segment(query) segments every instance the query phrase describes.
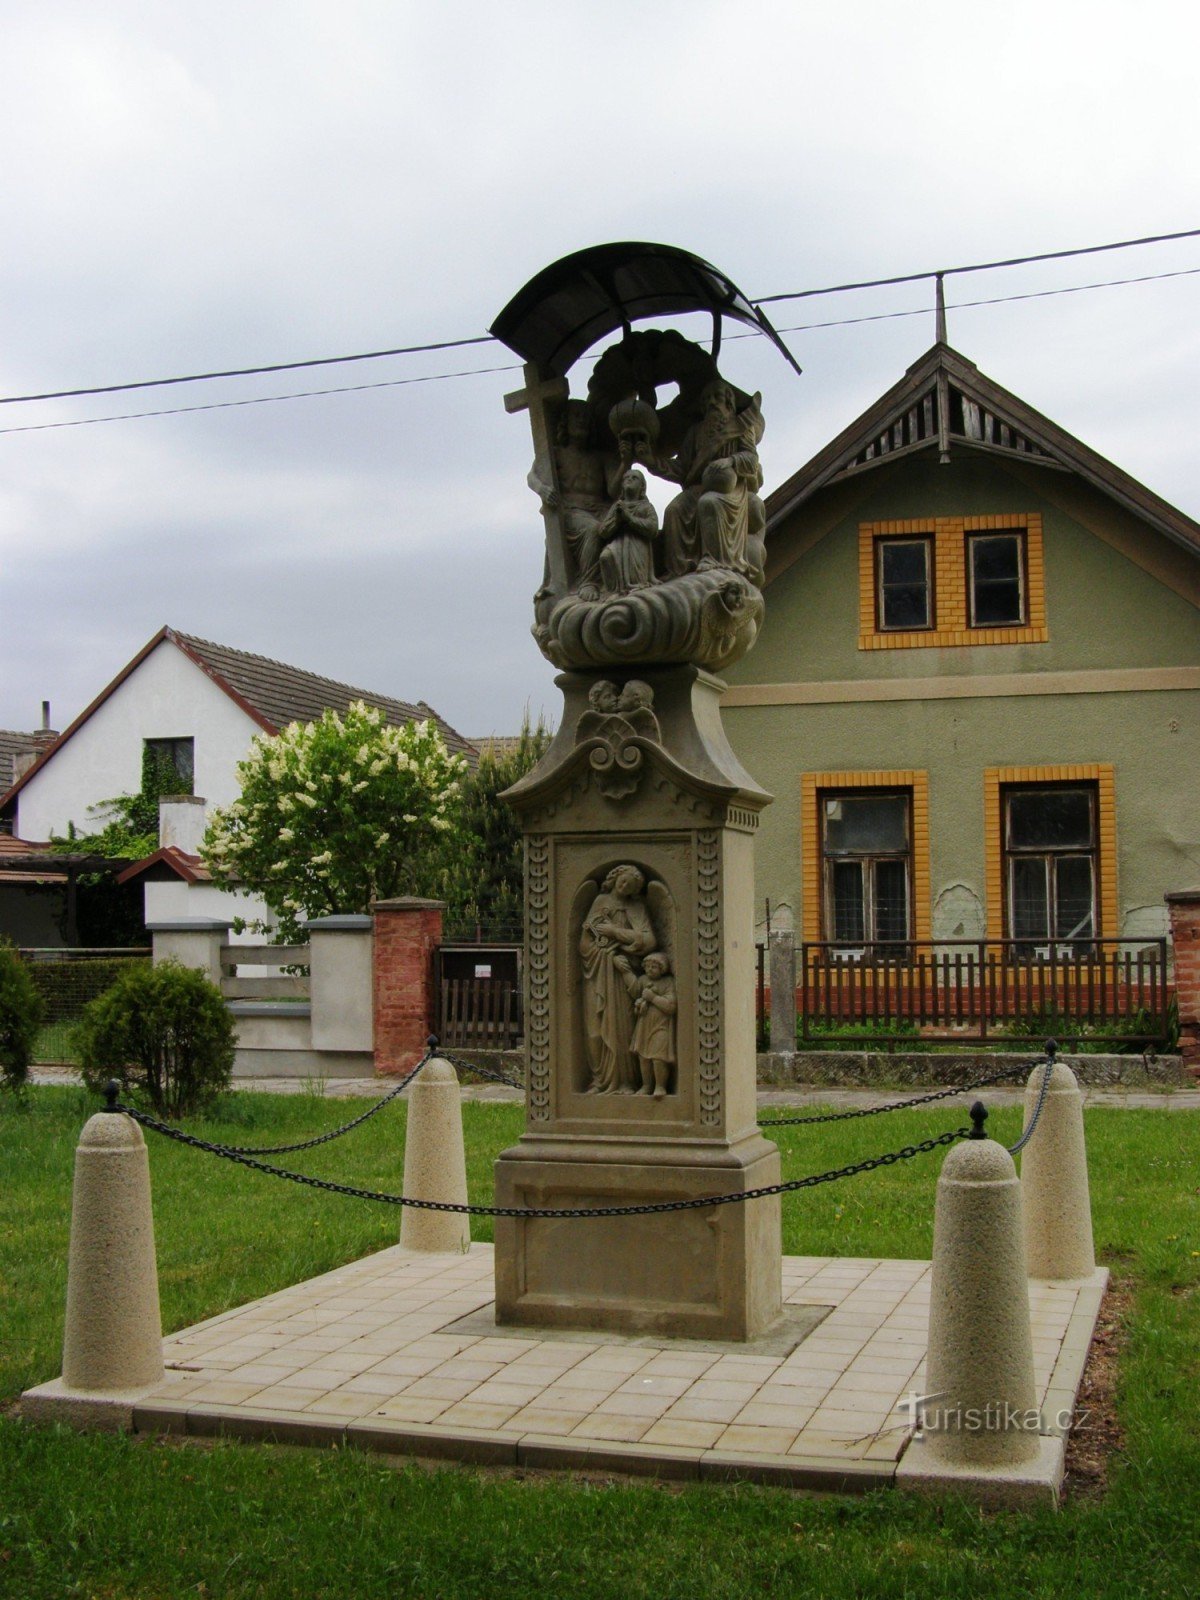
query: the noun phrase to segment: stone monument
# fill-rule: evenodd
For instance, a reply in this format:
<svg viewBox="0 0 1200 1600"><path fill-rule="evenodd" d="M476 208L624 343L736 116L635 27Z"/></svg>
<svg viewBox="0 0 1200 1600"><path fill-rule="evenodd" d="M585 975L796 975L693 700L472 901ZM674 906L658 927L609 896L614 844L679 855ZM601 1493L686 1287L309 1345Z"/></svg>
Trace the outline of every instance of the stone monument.
<svg viewBox="0 0 1200 1600"><path fill-rule="evenodd" d="M771 800L735 758L720 723L721 671L752 648L763 615L764 513L757 446L764 429L759 395L743 393L717 369L722 313L777 335L728 280L699 259L658 245L613 245L579 253L542 272L505 309L491 331L526 358L525 387L505 404L530 413L535 459L527 481L539 500L546 531L546 572L534 599L534 638L558 668L565 704L559 732L538 768L506 793L525 830L527 1116L524 1137L496 1163L497 1203L533 1207L602 1207L736 1194L780 1181L779 1152L756 1128L754 1017L753 844L760 810ZM768 1199L606 1220L496 1219L497 1321L745 1340L768 1330L781 1315L780 1201ZM670 330L631 330L638 317L704 308L715 317L712 352ZM621 328L624 336L597 360L583 395L572 398L565 374L587 347ZM647 473L674 486L661 520L647 496Z"/></svg>

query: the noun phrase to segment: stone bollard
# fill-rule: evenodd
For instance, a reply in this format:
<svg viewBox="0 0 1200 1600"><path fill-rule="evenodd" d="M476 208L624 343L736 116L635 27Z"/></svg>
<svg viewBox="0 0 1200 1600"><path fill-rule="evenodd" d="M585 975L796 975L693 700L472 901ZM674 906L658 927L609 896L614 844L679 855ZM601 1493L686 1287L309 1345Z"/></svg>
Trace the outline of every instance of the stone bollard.
<svg viewBox="0 0 1200 1600"><path fill-rule="evenodd" d="M86 1123L76 1150L62 1380L64 1390L85 1394L144 1389L161 1383L164 1373L148 1155L141 1129L129 1116L102 1111Z"/></svg>
<svg viewBox="0 0 1200 1600"><path fill-rule="evenodd" d="M1022 1229L1020 1191L1012 1156L997 1142L981 1136L958 1144L947 1156L937 1185L924 1417L925 1449L931 1461L954 1467L1008 1467L1034 1460L1039 1454L1039 1426Z"/></svg>
<svg viewBox="0 0 1200 1600"><path fill-rule="evenodd" d="M796 1048L796 960L794 935L788 931L774 931L769 942L771 1045L772 1052L792 1054Z"/></svg>
<svg viewBox="0 0 1200 1600"><path fill-rule="evenodd" d="M456 1071L448 1061L435 1057L427 1062L409 1091L403 1186L404 1197L466 1204L467 1192L460 1087ZM460 1213L430 1211L404 1207L399 1240L404 1249L427 1252L464 1252L470 1245L469 1217Z"/></svg>
<svg viewBox="0 0 1200 1600"><path fill-rule="evenodd" d="M1021 1194L1027 1271L1031 1278L1060 1280L1089 1278L1096 1272L1083 1119L1082 1100L1074 1073L1068 1066L1054 1061L1039 1120L1021 1156ZM1039 1064L1030 1076L1025 1096L1026 1126L1038 1102L1045 1067Z"/></svg>

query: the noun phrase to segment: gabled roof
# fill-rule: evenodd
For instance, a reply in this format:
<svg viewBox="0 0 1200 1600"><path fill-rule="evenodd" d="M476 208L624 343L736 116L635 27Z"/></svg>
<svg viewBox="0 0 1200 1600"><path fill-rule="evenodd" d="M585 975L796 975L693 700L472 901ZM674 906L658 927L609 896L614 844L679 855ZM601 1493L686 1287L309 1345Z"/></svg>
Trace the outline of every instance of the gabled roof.
<svg viewBox="0 0 1200 1600"><path fill-rule="evenodd" d="M943 461L963 453L990 455L1075 474L1194 555L1200 554L1200 525L983 373L971 361L944 343L935 344L901 379L767 499L768 539L795 510L828 484L864 474L899 457L930 451Z"/></svg>
<svg viewBox="0 0 1200 1600"><path fill-rule="evenodd" d="M257 655L196 638L165 626L154 636L7 792L0 792L0 807L5 807L45 763L98 710L161 643L168 642L189 658L270 737L293 722L307 723L318 718L326 708L344 712L353 701L363 700L381 710L390 725L430 719L437 724L450 753L464 756L473 763L478 758L474 746L424 702L404 703Z"/></svg>
<svg viewBox="0 0 1200 1600"><path fill-rule="evenodd" d="M199 856L190 854L175 846L164 846L146 857L132 863L117 875L117 884L124 884L142 876L148 876L158 880L169 880L176 877L189 884L211 882L211 874Z"/></svg>

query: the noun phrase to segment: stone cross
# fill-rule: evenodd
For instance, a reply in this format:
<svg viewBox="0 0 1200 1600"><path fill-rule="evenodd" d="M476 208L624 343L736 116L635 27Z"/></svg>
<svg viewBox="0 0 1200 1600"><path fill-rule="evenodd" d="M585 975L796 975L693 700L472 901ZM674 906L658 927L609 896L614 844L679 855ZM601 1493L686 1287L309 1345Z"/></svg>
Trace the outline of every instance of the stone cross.
<svg viewBox="0 0 1200 1600"><path fill-rule="evenodd" d="M547 411L548 403L567 400L569 389L565 379L545 377L537 363L527 363L524 367L525 388L504 396L505 410L511 414L525 409L529 412L536 464L556 491L560 490L550 421ZM557 595L566 594L568 587L567 552L559 510L544 512L547 531L547 558L546 585Z"/></svg>

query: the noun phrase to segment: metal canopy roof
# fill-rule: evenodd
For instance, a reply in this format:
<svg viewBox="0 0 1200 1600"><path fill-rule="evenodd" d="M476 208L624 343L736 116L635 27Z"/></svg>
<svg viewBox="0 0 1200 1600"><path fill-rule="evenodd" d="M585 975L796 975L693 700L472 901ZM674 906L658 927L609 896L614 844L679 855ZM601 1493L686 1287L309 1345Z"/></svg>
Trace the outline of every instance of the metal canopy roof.
<svg viewBox="0 0 1200 1600"><path fill-rule="evenodd" d="M762 311L755 307L726 275L701 258L676 247L643 242L623 242L590 247L563 258L540 272L515 295L489 328L492 335L549 375L563 377L577 359L600 339L636 320L694 311L708 311L714 318L714 359L719 348L721 319L725 315L755 328L769 338L798 373L801 369Z"/></svg>

